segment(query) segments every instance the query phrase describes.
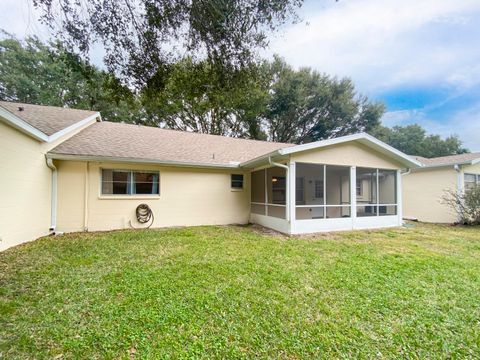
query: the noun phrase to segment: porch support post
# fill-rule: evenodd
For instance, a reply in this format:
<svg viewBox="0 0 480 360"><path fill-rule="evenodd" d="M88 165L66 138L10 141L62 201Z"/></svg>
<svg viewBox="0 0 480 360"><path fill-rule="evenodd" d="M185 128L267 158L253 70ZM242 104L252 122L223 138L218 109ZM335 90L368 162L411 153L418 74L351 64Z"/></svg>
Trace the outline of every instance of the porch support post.
<svg viewBox="0 0 480 360"><path fill-rule="evenodd" d="M293 229L296 215L295 213L296 197L296 167L295 162L290 162L289 167L288 173L289 181L289 186L287 186L289 193L287 200L288 201L287 206L287 210L289 213L287 216L287 220L290 220L291 225L290 227L291 231Z"/></svg>
<svg viewBox="0 0 480 360"><path fill-rule="evenodd" d="M351 203L350 210L350 214L352 222L352 228L355 229L356 227L356 222L357 213L356 211L357 207L357 203L356 182L356 167L351 165L350 170L350 205Z"/></svg>
<svg viewBox="0 0 480 360"><path fill-rule="evenodd" d="M403 213L402 186L402 176L400 168L396 173L396 201L397 207L398 225L401 226L403 225Z"/></svg>

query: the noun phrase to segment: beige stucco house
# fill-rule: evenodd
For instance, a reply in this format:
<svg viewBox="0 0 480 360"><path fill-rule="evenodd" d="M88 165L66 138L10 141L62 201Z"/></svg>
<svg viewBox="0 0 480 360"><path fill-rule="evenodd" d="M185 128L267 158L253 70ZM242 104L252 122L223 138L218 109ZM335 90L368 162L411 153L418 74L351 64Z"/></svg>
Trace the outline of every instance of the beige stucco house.
<svg viewBox="0 0 480 360"><path fill-rule="evenodd" d="M448 191L457 191L462 192L470 188L476 184L480 184L480 153L470 153L465 154L433 158L414 157L422 163L422 167L412 169L403 176L403 193L404 217L414 219L425 222L444 223L453 223L458 221L457 217L454 211L448 207L442 199Z"/></svg>
<svg viewBox="0 0 480 360"><path fill-rule="evenodd" d="M0 103L0 250L52 233L80 231L92 231L151 226L158 227L196 225L256 223L289 234L399 226L402 222L402 172L421 166L420 162L364 133L301 145L239 139L117 123L103 122L99 113L87 111L5 102ZM153 224L139 224L135 216L137 205L146 203L154 213Z"/></svg>

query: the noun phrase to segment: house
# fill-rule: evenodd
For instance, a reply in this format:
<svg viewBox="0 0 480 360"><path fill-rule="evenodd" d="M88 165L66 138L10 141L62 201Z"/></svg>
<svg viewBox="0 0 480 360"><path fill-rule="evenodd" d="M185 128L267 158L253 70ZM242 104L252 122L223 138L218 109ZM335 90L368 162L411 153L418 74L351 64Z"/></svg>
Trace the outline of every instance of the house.
<svg viewBox="0 0 480 360"><path fill-rule="evenodd" d="M289 234L399 226L402 222L402 170L420 167L420 162L364 133L301 145L231 138L103 121L97 112L6 102L0 102L0 250L50 233L105 230L129 228L244 223L252 222ZM142 224L136 220L136 208L141 203L147 204L154 215L150 223Z"/></svg>
<svg viewBox="0 0 480 360"><path fill-rule="evenodd" d="M422 168L412 168L410 172L403 177L403 194L404 214L405 218L410 218L425 222L444 223L453 223L459 220L454 211L447 206L442 199L448 191L458 191L462 192L470 188L476 184L480 184L480 152L433 158L414 157L416 160L422 163Z"/></svg>

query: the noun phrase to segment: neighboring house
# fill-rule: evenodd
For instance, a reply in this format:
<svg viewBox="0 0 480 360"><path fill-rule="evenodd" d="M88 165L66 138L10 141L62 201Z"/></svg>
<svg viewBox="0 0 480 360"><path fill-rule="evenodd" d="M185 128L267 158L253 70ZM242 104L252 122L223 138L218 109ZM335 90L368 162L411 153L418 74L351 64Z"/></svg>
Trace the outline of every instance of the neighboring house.
<svg viewBox="0 0 480 360"><path fill-rule="evenodd" d="M422 166L418 161L366 134L358 134L301 145L249 140L101 121L100 114L95 112L4 102L0 102L0 245L2 249L54 232L93 231L145 226L136 222L135 209L141 203L148 203L154 214L153 227L244 223L253 222L285 233L296 234L323 231L375 228L402 225L401 170Z"/></svg>
<svg viewBox="0 0 480 360"><path fill-rule="evenodd" d="M468 153L457 155L433 158L413 157L422 163L422 168L412 169L410 173L403 176L403 192L404 214L404 218L410 218L425 222L444 223L453 223L458 221L457 214L445 204L442 199L448 191L457 191L461 192L477 184L480 184L480 153Z"/></svg>

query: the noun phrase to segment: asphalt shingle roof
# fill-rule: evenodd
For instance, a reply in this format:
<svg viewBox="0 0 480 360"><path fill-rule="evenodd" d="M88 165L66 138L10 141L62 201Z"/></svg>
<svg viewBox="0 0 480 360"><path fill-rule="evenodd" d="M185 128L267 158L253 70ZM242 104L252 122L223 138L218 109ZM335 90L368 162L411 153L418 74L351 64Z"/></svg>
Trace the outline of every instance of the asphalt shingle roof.
<svg viewBox="0 0 480 360"><path fill-rule="evenodd" d="M469 162L473 160L480 159L480 151L475 153L470 153L455 155L447 156L432 158L428 158L417 156L412 156L426 166L433 166L452 165L465 163Z"/></svg>
<svg viewBox="0 0 480 360"><path fill-rule="evenodd" d="M293 146L292 144L242 139L229 137L163 129L151 127L103 121L93 124L51 150L49 154L105 157L134 159L139 161L178 162L221 166L226 165L231 165L249 160L282 148Z"/></svg>
<svg viewBox="0 0 480 360"><path fill-rule="evenodd" d="M0 101L0 106L45 134L49 136L91 116L98 113L94 111L74 109L50 106L36 105L14 102Z"/></svg>

